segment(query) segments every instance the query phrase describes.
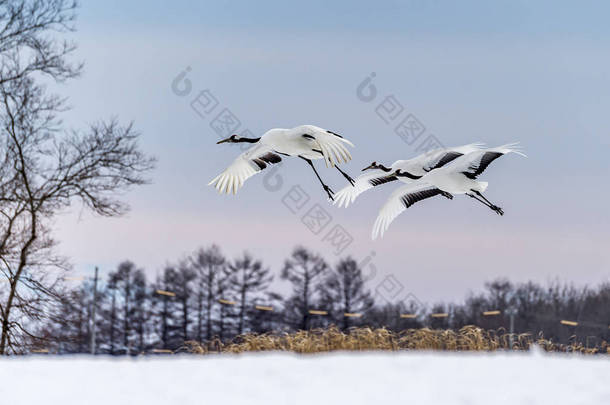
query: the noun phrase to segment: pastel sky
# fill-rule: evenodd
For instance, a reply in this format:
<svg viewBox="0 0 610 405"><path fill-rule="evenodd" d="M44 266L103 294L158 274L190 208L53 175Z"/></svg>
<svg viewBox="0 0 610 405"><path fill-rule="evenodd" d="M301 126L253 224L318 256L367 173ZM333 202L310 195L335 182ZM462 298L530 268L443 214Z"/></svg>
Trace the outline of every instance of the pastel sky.
<svg viewBox="0 0 610 405"><path fill-rule="evenodd" d="M198 247L217 242L230 257L246 249L261 258L279 274L282 262L296 244L304 244L336 263L335 247L324 236L338 224L354 239L341 253L365 262L371 289L398 298L411 292L424 301L458 300L498 275L514 281L559 279L582 285L610 281L608 157L610 142L610 26L606 23L610 6L604 2L449 1L361 2L222 2L107 1L82 4L73 39L80 45L75 57L85 62L85 76L59 89L73 105L65 123L77 128L95 120L117 116L124 121L133 120L142 134L141 147L160 159L151 185L139 188L123 197L133 206L128 216L116 219L94 218L76 206L55 222L61 252L72 258L75 274L90 274L97 264L105 274L126 258L134 261L154 277L168 261L176 261ZM250 179L236 197L220 195L205 185L240 153L238 145L215 145L218 136L210 124L225 107L242 123L236 132L246 129L259 136L270 128L312 123L341 133L355 144L354 159L345 169L354 176L373 160L388 163L414 156L420 143L431 134L448 147L481 140L491 146L520 140L529 158L511 155L495 161L480 179L490 182L486 196L505 209L502 218L465 197L429 200L406 211L392 225L383 239L372 242L369 235L378 210L396 186L391 184L362 196L349 210L329 206L311 170L304 162L288 158L277 172L282 182L275 191L266 187L263 174ZM394 133L395 124L411 113L425 126L425 133L410 146ZM316 235L301 220L318 203L332 219ZM390 95L405 108L401 115L387 124L376 112L377 106ZM199 116L190 104L205 89L220 102L209 115ZM367 103L357 97L357 86L373 72L377 97ZM295 214L284 203L296 185L310 198ZM172 90L172 82L187 68L191 91L181 96ZM321 174L336 191L345 185L342 176L319 165Z"/></svg>

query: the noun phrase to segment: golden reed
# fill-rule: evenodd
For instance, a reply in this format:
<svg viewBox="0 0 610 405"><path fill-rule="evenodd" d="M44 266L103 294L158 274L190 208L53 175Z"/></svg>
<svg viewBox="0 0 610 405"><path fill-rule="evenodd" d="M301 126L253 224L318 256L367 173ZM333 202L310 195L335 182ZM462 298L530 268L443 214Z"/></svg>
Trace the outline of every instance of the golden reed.
<svg viewBox="0 0 610 405"><path fill-rule="evenodd" d="M276 332L261 334L250 333L238 336L230 341L224 343L217 339L206 343L190 341L179 351L197 354L258 352L263 351L288 351L298 353L317 353L335 351L383 351L416 350L473 351L486 351L505 350L510 347L510 335L503 330L485 330L475 326L466 326L457 331L452 330L410 329L399 332L393 332L383 328L373 329L366 327L352 328L345 332L332 325L326 329L315 329L308 331L299 331L290 333ZM531 345L537 344L546 351L594 354L599 353L610 354L610 344L604 341L596 347L588 348L581 343L561 344L546 340L542 336L534 337L530 334L514 334L512 350L528 350Z"/></svg>

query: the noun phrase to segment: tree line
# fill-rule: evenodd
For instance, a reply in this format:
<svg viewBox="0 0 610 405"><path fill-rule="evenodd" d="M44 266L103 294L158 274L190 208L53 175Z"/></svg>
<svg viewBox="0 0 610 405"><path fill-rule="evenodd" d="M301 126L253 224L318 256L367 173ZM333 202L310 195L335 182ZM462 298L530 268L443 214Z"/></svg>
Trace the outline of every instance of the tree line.
<svg viewBox="0 0 610 405"><path fill-rule="evenodd" d="M198 250L175 264L167 265L158 277L148 281L146 272L130 261L123 262L98 285L95 307L96 352L116 355L146 353L156 349L177 350L190 340L212 345L219 341L225 342L243 333L288 332L336 325L345 331L354 326L383 327L396 331L423 327L456 329L473 324L488 329L509 328L509 309L515 309L514 330L518 333L543 334L545 338L564 343L576 339L591 346L610 339L608 328L610 317L610 284L603 284L595 289L574 287L557 283L544 286L531 282L515 284L505 280L497 280L487 283L484 291L469 296L460 304L443 303L428 307L410 302L387 302L376 297L367 284L358 263L350 257L343 258L333 267L320 256L303 247L296 247L285 261L278 277L291 285L291 292L284 296L270 289L275 275L261 260L245 253L234 259L225 258L218 246L213 245ZM31 343L61 353L90 353L93 301L93 281L87 280L63 295L49 320L40 325L36 335L42 337ZM578 320L579 326L562 325L561 319ZM488 310L500 311L498 315L483 315ZM447 313L446 317L429 317L433 313ZM411 313L415 318L400 316Z"/></svg>

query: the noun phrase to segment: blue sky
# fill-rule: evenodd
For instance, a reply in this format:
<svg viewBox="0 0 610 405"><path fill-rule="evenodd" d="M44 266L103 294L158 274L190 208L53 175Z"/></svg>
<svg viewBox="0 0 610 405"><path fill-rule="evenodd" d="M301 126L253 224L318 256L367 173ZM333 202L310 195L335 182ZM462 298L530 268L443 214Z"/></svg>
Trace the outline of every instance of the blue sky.
<svg viewBox="0 0 610 405"><path fill-rule="evenodd" d="M338 260L324 235L333 225L341 225L354 239L344 252L370 264L371 289L381 288L390 276L423 300L457 300L492 278L503 275L512 280L561 280L584 284L609 280L608 191L605 187L610 170L606 159L609 143L610 72L608 3L530 2L332 2L190 2L107 2L81 5L74 39L79 45L76 57L86 62L84 77L59 89L73 105L65 121L75 127L116 115L124 121L133 119L142 134L141 146L160 160L152 184L125 195L134 210L124 219L100 219L81 213L78 207L56 221L62 252L73 258L76 273L87 273L96 263L106 272L128 257L155 276L168 260L176 260L201 245L218 242L230 256L247 248L279 273L282 261L296 244L304 244L326 255L331 262ZM481 179L491 182L486 196L504 208L506 215L501 218L463 197L449 202L438 199L414 207L397 218L382 241L371 242L369 235L373 221L394 184L363 196L350 210L340 210L327 204L311 170L300 161L286 161L280 171L284 184L278 191L266 191L262 175L250 179L236 197L219 196L207 183L236 157L240 149L230 145L215 145L216 135L209 124L221 108L229 108L245 128L259 135L269 129L311 123L337 131L355 142L354 159L345 169L354 175L373 160L389 163L415 155L417 145L406 145L375 112L376 106L390 94L404 106L404 114L414 114L426 127L425 136L434 135L446 146L481 141L491 146L520 140L529 158L511 155L494 162ZM314 235L300 220L317 203L333 218L327 228ZM201 119L191 108L190 102L205 88L220 102L212 115ZM300 186L311 200L295 215L281 201L293 186ZM356 87L373 71L378 97L368 104L356 98ZM183 98L173 93L170 84L188 66L192 91ZM343 186L343 179L334 171L320 171L336 191Z"/></svg>

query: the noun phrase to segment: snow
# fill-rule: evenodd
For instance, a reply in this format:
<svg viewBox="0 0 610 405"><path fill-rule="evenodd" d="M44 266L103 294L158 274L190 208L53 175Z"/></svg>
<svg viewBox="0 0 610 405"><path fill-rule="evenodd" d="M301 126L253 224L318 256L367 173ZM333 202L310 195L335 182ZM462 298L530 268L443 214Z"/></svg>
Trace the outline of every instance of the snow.
<svg viewBox="0 0 610 405"><path fill-rule="evenodd" d="M342 353L300 356L286 353L264 353L240 355L188 356L159 356L143 358L75 357L32 356L0 359L0 405L82 404L92 405L187 404L281 404L336 405L374 404L397 400L415 404L486 404L610 404L610 359L606 356L592 356L533 353L495 353L489 354L461 353L402 352L398 353Z"/></svg>

